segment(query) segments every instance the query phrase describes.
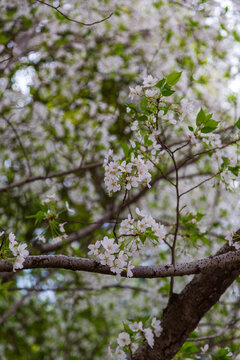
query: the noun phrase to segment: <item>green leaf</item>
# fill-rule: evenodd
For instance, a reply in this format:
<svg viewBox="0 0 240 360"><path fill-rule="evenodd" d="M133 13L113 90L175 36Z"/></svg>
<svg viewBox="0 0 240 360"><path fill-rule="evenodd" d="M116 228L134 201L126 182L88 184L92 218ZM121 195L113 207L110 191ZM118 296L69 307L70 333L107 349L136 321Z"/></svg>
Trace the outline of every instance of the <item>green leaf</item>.
<svg viewBox="0 0 240 360"><path fill-rule="evenodd" d="M146 134L144 137L144 145L146 145L150 146L154 143L149 139L149 135Z"/></svg>
<svg viewBox="0 0 240 360"><path fill-rule="evenodd" d="M234 126L236 126L239 130L240 128L240 118L239 116L238 120Z"/></svg>
<svg viewBox="0 0 240 360"><path fill-rule="evenodd" d="M238 176L240 168L240 166L237 166L233 167L229 166L228 168L230 172L231 171L235 176Z"/></svg>
<svg viewBox="0 0 240 360"><path fill-rule="evenodd" d="M139 237L142 243L143 243L143 245L146 240L147 236L145 235L140 235Z"/></svg>
<svg viewBox="0 0 240 360"><path fill-rule="evenodd" d="M196 217L196 219L198 222L206 215L199 212L197 212Z"/></svg>
<svg viewBox="0 0 240 360"><path fill-rule="evenodd" d="M192 126L188 126L188 129L192 132L194 132L194 128Z"/></svg>
<svg viewBox="0 0 240 360"><path fill-rule="evenodd" d="M205 125L204 126L201 130L202 133L209 133L215 130L217 127L219 123L219 122L212 119L212 114L206 114L204 110L201 108L197 116L196 120L196 124L199 128L201 125Z"/></svg>
<svg viewBox="0 0 240 360"><path fill-rule="evenodd" d="M139 117L138 120L141 121L146 121L148 119L146 115L143 115Z"/></svg>
<svg viewBox="0 0 240 360"><path fill-rule="evenodd" d="M172 86L173 85L175 85L179 80L181 76L182 72L172 72L171 74L167 76L167 83Z"/></svg>
<svg viewBox="0 0 240 360"><path fill-rule="evenodd" d="M222 159L223 163L222 161L221 168L225 168L229 163L229 159L228 158L223 156Z"/></svg>
<svg viewBox="0 0 240 360"><path fill-rule="evenodd" d="M196 125L199 126L205 122L206 116L204 110L201 108L197 116L196 121Z"/></svg>
<svg viewBox="0 0 240 360"><path fill-rule="evenodd" d="M213 131L217 128L219 122L211 119L211 120L206 121L204 125L205 125L201 130L202 133L209 133Z"/></svg>
<svg viewBox="0 0 240 360"><path fill-rule="evenodd" d="M127 144L123 143L121 143L122 148L125 156L128 157L128 156L130 152L130 150Z"/></svg>
<svg viewBox="0 0 240 360"><path fill-rule="evenodd" d="M9 39L4 33L0 33L0 42L2 45L6 44L9 40Z"/></svg>
<svg viewBox="0 0 240 360"><path fill-rule="evenodd" d="M165 87L162 91L162 95L166 97L170 96L176 91L174 91L169 87L168 89L165 85Z"/></svg>
<svg viewBox="0 0 240 360"><path fill-rule="evenodd" d="M129 325L123 322L123 326L125 331L126 332L131 335L134 333L130 328Z"/></svg>
<svg viewBox="0 0 240 360"><path fill-rule="evenodd" d="M132 104L128 103L127 102L127 107L129 107L133 112L137 113L138 112L136 106Z"/></svg>
<svg viewBox="0 0 240 360"><path fill-rule="evenodd" d="M232 33L236 41L240 42L240 37L237 31L235 30L233 30Z"/></svg>
<svg viewBox="0 0 240 360"><path fill-rule="evenodd" d="M166 83L166 79L163 78L163 79L158 82L155 86L159 88L161 91L163 89Z"/></svg>
<svg viewBox="0 0 240 360"><path fill-rule="evenodd" d="M140 106L143 111L146 111L147 109L147 107L148 103L146 98L143 98L140 103Z"/></svg>

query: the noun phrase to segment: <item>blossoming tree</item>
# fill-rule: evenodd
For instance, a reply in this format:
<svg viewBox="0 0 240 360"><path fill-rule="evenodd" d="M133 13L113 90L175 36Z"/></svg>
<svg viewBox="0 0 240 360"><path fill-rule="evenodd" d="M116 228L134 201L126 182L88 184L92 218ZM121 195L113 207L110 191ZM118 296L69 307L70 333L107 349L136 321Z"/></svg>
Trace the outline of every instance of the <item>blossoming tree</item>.
<svg viewBox="0 0 240 360"><path fill-rule="evenodd" d="M239 187L239 160L240 122L236 87L238 83L240 30L237 15L239 10L234 2L178 1L163 0L105 1L92 0L87 2L69 1L14 0L10 2L1 0L0 60L0 123L1 149L0 202L0 324L0 359L136 359L239 359L239 300L238 277L240 272Z"/></svg>

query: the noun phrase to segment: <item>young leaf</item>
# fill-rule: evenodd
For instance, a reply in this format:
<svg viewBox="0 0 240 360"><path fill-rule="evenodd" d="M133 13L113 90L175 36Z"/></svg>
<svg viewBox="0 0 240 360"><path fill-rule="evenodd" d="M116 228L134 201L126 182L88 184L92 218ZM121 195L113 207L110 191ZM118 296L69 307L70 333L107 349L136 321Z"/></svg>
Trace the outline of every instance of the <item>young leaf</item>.
<svg viewBox="0 0 240 360"><path fill-rule="evenodd" d="M204 110L201 108L197 116L196 121L196 125L199 126L205 122L206 116Z"/></svg>
<svg viewBox="0 0 240 360"><path fill-rule="evenodd" d="M202 133L209 133L213 131L217 128L219 122L211 119L211 120L206 121L204 124L205 125L201 130Z"/></svg>
<svg viewBox="0 0 240 360"><path fill-rule="evenodd" d="M163 78L163 79L158 82L155 86L159 88L161 91L163 89L166 83L166 79Z"/></svg>
<svg viewBox="0 0 240 360"><path fill-rule="evenodd" d="M120 144L122 145L122 148L125 156L128 157L130 150L127 144L125 143Z"/></svg>
<svg viewBox="0 0 240 360"><path fill-rule="evenodd" d="M147 110L147 107L148 103L146 98L143 98L141 101L140 106L143 111Z"/></svg>
<svg viewBox="0 0 240 360"><path fill-rule="evenodd" d="M167 76L167 83L172 86L173 85L175 85L179 80L181 76L182 72L172 72L171 74Z"/></svg>
<svg viewBox="0 0 240 360"><path fill-rule="evenodd" d="M239 116L238 120L235 125L239 130L240 128L240 118Z"/></svg>

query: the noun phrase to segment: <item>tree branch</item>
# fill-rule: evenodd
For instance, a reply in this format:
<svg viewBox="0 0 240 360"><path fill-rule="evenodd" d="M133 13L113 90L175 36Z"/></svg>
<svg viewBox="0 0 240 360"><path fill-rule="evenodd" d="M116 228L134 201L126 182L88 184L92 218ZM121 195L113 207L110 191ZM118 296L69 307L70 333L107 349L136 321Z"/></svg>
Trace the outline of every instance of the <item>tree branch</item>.
<svg viewBox="0 0 240 360"><path fill-rule="evenodd" d="M114 288L117 289L130 290L144 292L148 292L148 290L144 288L135 286L128 285L114 284L108 284L110 285L106 285L99 287L101 288L85 287L80 287L82 286L76 287L54 287L48 288L50 287L44 288L34 287L28 288L30 287L13 287L7 288L7 291L21 291L23 290L29 292L45 292L49 291L58 292L80 292L85 291L90 292L95 291L93 292L106 290Z"/></svg>
<svg viewBox="0 0 240 360"><path fill-rule="evenodd" d="M42 175L30 177L15 183L10 184L0 188L0 192L4 192L17 187L20 187L26 184L41 180L51 179L57 177L65 176L70 174L92 169L97 167L102 166L103 162L97 162L95 163L89 164L68 170L63 171L51 174L44 176L40 176Z"/></svg>
<svg viewBox="0 0 240 360"><path fill-rule="evenodd" d="M240 268L240 250L234 251L229 250L227 253L208 257L192 262L174 265L150 266L135 266L133 270L133 278L158 278L175 276L182 276L208 272L218 269L223 269L227 266L232 265ZM87 258L73 257L62 255L38 255L36 256L28 256L25 261L23 269L46 268L54 268L65 269L75 271L83 271L96 273L115 276L116 274L112 272L108 266L102 265L98 262ZM13 266L8 260L2 260L0 263L0 272L12 272ZM126 270L121 273L121 277L127 277Z"/></svg>
<svg viewBox="0 0 240 360"><path fill-rule="evenodd" d="M87 23L81 22L71 18L67 15L63 13L63 12L59 10L59 6L57 7L54 6L41 0L36 0L36 1L49 7L55 10L66 19L72 22L76 23L80 25L89 27L103 22L109 19L113 14L113 12L109 15L106 17L98 21L96 21L92 23Z"/></svg>
<svg viewBox="0 0 240 360"><path fill-rule="evenodd" d="M192 281L186 286L180 294L174 294L170 302L164 311L161 323L163 328L161 335L155 339L154 347L152 349L145 341L137 350L133 356L133 360L154 360L158 359L171 360L180 349L190 334L196 327L201 319L219 299L221 296L240 274L240 263L236 260L227 262L223 265L220 260L220 264L224 266L213 268L209 268L194 277ZM225 244L212 259L223 259L222 256L227 256L233 254L229 245ZM237 233L239 235L240 229ZM234 253L236 257L237 252Z"/></svg>

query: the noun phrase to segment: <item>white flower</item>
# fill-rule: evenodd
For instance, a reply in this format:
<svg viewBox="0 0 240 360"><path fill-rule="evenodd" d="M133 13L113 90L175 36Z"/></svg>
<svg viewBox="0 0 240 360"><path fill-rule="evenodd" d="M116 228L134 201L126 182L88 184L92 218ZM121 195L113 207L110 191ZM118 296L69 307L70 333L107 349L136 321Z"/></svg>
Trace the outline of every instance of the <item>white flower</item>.
<svg viewBox="0 0 240 360"><path fill-rule="evenodd" d="M130 176L126 178L127 183L126 188L128 190L129 190L133 187L137 187L138 186L138 182L136 177L134 176Z"/></svg>
<svg viewBox="0 0 240 360"><path fill-rule="evenodd" d="M71 213L75 213L75 211L74 210L69 208L69 204L66 200L65 204L67 211Z"/></svg>
<svg viewBox="0 0 240 360"><path fill-rule="evenodd" d="M14 273L17 270L15 269L19 269L23 268L23 264L25 260L25 258L29 255L29 251L25 249L27 248L27 244L24 243L20 244L17 243L15 235L11 232L9 235L9 247L13 255L17 257L14 263L13 268Z"/></svg>
<svg viewBox="0 0 240 360"><path fill-rule="evenodd" d="M202 347L200 347L200 348L203 354L204 352L204 355L207 351L209 347L209 346L210 345L206 344Z"/></svg>
<svg viewBox="0 0 240 360"><path fill-rule="evenodd" d="M130 143L133 149L134 148L136 147L136 143L132 140L130 140Z"/></svg>
<svg viewBox="0 0 240 360"><path fill-rule="evenodd" d="M56 198L56 194L54 193L55 194L47 195L48 200L49 199L51 199L56 201L57 199Z"/></svg>
<svg viewBox="0 0 240 360"><path fill-rule="evenodd" d="M25 260L26 259L20 256L18 256L15 261L13 266L13 270L15 273L16 269L21 269L23 268L23 264Z"/></svg>
<svg viewBox="0 0 240 360"><path fill-rule="evenodd" d="M140 217L144 217L146 215L144 211L140 211L139 208L136 208L135 210L137 215L142 216Z"/></svg>
<svg viewBox="0 0 240 360"><path fill-rule="evenodd" d="M232 240L235 233L234 231L229 231L231 232L228 232L226 237L224 238L229 242L229 246L232 246Z"/></svg>
<svg viewBox="0 0 240 360"><path fill-rule="evenodd" d="M124 172L131 173L132 167L132 163L128 163L128 165L125 160L124 160L119 167L120 170Z"/></svg>
<svg viewBox="0 0 240 360"><path fill-rule="evenodd" d="M133 100L135 95L136 95L136 92L134 88L130 87L129 88L130 91L129 96L131 100Z"/></svg>
<svg viewBox="0 0 240 360"><path fill-rule="evenodd" d="M239 242L238 244L237 242L232 244L235 248L237 250L239 250L240 248Z"/></svg>
<svg viewBox="0 0 240 360"><path fill-rule="evenodd" d="M120 180L115 176L112 176L107 173L104 179L105 183L106 186L109 194L112 192L116 192L121 190L121 187L118 181Z"/></svg>
<svg viewBox="0 0 240 360"><path fill-rule="evenodd" d="M126 264L126 262L128 258L124 253L122 250L121 250L118 255L118 259L123 265L124 267Z"/></svg>
<svg viewBox="0 0 240 360"><path fill-rule="evenodd" d="M18 254L20 257L24 258L28 256L29 255L29 251L27 249L26 251L27 244L23 243L21 244L19 244L17 248Z"/></svg>
<svg viewBox="0 0 240 360"><path fill-rule="evenodd" d="M148 75L148 76L144 78L143 85L145 87L151 87L155 85L156 85L156 84L158 81L158 79L154 78L150 75Z"/></svg>
<svg viewBox="0 0 240 360"><path fill-rule="evenodd" d="M18 242L13 242L15 243L10 243L9 246L9 248L14 256L17 256L18 255L17 246L16 247L17 243Z"/></svg>
<svg viewBox="0 0 240 360"><path fill-rule="evenodd" d="M145 337L150 347L152 348L154 344L154 336L152 330L149 328L147 328L143 330L144 334Z"/></svg>
<svg viewBox="0 0 240 360"><path fill-rule="evenodd" d="M108 346L108 353L111 358L113 358L113 352L111 346Z"/></svg>
<svg viewBox="0 0 240 360"><path fill-rule="evenodd" d="M67 223L66 222L59 224L59 226L60 232L65 233L64 225Z"/></svg>
<svg viewBox="0 0 240 360"><path fill-rule="evenodd" d="M0 233L0 238L4 233L4 231L3 231L1 232Z"/></svg>
<svg viewBox="0 0 240 360"><path fill-rule="evenodd" d="M152 319L152 323L151 324L154 329L154 332L157 337L159 337L162 331L162 326L159 324L161 323L159 319L158 321L155 317Z"/></svg>
<svg viewBox="0 0 240 360"><path fill-rule="evenodd" d="M143 91L142 86L138 85L135 87L135 91L137 95L142 96L143 95Z"/></svg>
<svg viewBox="0 0 240 360"><path fill-rule="evenodd" d="M13 255L16 256L18 255L17 246L18 243L17 242L15 239L16 239L16 236L11 232L9 235L9 247Z"/></svg>
<svg viewBox="0 0 240 360"><path fill-rule="evenodd" d="M122 271L122 268L119 267L119 262L115 261L113 261L113 263L110 269L112 272L120 275ZM119 277L118 278L119 280Z"/></svg>
<svg viewBox="0 0 240 360"><path fill-rule="evenodd" d="M134 266L130 264L132 263L128 263L127 268L127 277L133 277L133 273L132 270L134 267Z"/></svg>
<svg viewBox="0 0 240 360"><path fill-rule="evenodd" d="M46 241L45 237L41 234L40 234L36 236L36 239L43 242L44 244Z"/></svg>
<svg viewBox="0 0 240 360"><path fill-rule="evenodd" d="M135 95L139 95L139 96L143 95L142 87L138 85L135 88L129 87L130 91L129 98L130 96L131 100L133 100L135 96Z"/></svg>
<svg viewBox="0 0 240 360"><path fill-rule="evenodd" d="M191 132L188 128L186 131L186 134L188 138L193 145L196 145L197 143L197 139L194 134L195 133Z"/></svg>
<svg viewBox="0 0 240 360"><path fill-rule="evenodd" d="M132 342L131 341L129 334L125 332L121 332L118 337L117 341L120 347L125 347L123 346L128 345Z"/></svg>
<svg viewBox="0 0 240 360"><path fill-rule="evenodd" d="M16 236L11 232L9 235L9 241L12 243L16 243L17 244L16 240L15 242Z"/></svg>
<svg viewBox="0 0 240 360"><path fill-rule="evenodd" d="M138 130L138 121L134 121L131 127L131 130L134 131Z"/></svg>
<svg viewBox="0 0 240 360"><path fill-rule="evenodd" d="M100 263L103 265L113 266L113 262L115 258L114 256L107 252L103 253L105 254L101 254L99 255L100 261Z"/></svg>
<svg viewBox="0 0 240 360"><path fill-rule="evenodd" d="M154 88L156 89L149 89L145 91L146 98L147 97L152 98L159 95L160 91L158 88Z"/></svg>
<svg viewBox="0 0 240 360"><path fill-rule="evenodd" d="M106 235L103 240L101 242L102 246L106 249L105 250L111 254L117 252L117 251L119 247L119 245L118 244L114 244L115 240L114 238L108 238Z"/></svg>
<svg viewBox="0 0 240 360"><path fill-rule="evenodd" d="M117 347L116 352L115 352L118 357L119 360L126 360L127 358L126 354L125 353L122 349L119 348L121 347Z"/></svg>
<svg viewBox="0 0 240 360"><path fill-rule="evenodd" d="M225 348L228 352L227 356L232 357L233 355L233 354L230 349L229 347L225 347Z"/></svg>
<svg viewBox="0 0 240 360"><path fill-rule="evenodd" d="M123 220L120 225L119 232L120 235L125 234L131 234L133 230L133 227L134 219L132 219L130 214L129 214L127 219Z"/></svg>
<svg viewBox="0 0 240 360"><path fill-rule="evenodd" d="M131 324L129 324L130 329L135 332L140 331L138 330L143 331L143 325L141 321L139 322L135 322Z"/></svg>
<svg viewBox="0 0 240 360"><path fill-rule="evenodd" d="M158 227L156 231L156 235L158 236L159 240L163 240L165 237L167 232L165 226L163 225L158 225Z"/></svg>
<svg viewBox="0 0 240 360"><path fill-rule="evenodd" d="M88 255L93 255L91 254L96 255L100 254L99 253L99 250L98 250L101 245L101 242L100 241L96 241L96 243L94 244L89 245L88 247L90 250L88 253Z"/></svg>

